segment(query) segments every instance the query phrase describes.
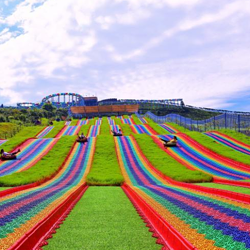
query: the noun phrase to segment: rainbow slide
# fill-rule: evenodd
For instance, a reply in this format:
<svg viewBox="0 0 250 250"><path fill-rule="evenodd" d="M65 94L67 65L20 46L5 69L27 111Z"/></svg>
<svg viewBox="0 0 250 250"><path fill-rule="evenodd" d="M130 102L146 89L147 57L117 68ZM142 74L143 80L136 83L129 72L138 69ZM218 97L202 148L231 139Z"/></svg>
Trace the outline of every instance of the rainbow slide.
<svg viewBox="0 0 250 250"><path fill-rule="evenodd" d="M115 125L115 121L109 117L108 118L109 125L114 126Z"/></svg>
<svg viewBox="0 0 250 250"><path fill-rule="evenodd" d="M110 130L115 132L118 133L121 128L119 125L110 125ZM111 132L111 134L112 134L112 133Z"/></svg>
<svg viewBox="0 0 250 250"><path fill-rule="evenodd" d="M72 200L77 198L83 190L86 176L88 173L91 166L95 145L95 139L91 138L87 144L82 144L78 143L74 145L73 149L59 174L49 181L39 186L6 196L0 198L0 245L2 250L13 249L36 249L43 246L45 243L46 237L52 233L57 225L53 219L54 218L60 219L57 215L61 213L63 207L67 204L72 204Z"/></svg>
<svg viewBox="0 0 250 250"><path fill-rule="evenodd" d="M132 131L137 134L145 134L152 135L156 135L156 132L150 127L146 124L142 125L131 125Z"/></svg>
<svg viewBox="0 0 250 250"><path fill-rule="evenodd" d="M89 121L88 119L84 120L80 120L77 122L77 126L87 125Z"/></svg>
<svg viewBox="0 0 250 250"><path fill-rule="evenodd" d="M138 119L143 123L141 124L145 124L148 123L146 119L141 117L138 117Z"/></svg>
<svg viewBox="0 0 250 250"><path fill-rule="evenodd" d="M250 155L250 145L248 145L237 140L225 134L216 131L212 131L210 132L203 133L213 139L222 144L238 151L245 154Z"/></svg>
<svg viewBox="0 0 250 250"><path fill-rule="evenodd" d="M87 137L95 137L100 134L100 129L101 125L92 125L89 130L88 133Z"/></svg>
<svg viewBox="0 0 250 250"><path fill-rule="evenodd" d="M119 162L125 179L126 185L136 193L147 205L145 205L147 211L153 210L161 217L156 223L163 221L161 225L170 225L168 230L162 232L166 239L169 249L194 249L205 250L210 249L219 250L226 249L230 250L241 249L250 249L250 236L249 232L250 212L250 206L243 203L220 197L220 196L206 193L169 183L160 177L152 168L134 140L130 137L116 137L115 140ZM169 231L173 231L172 236L175 236L175 240L168 236ZM145 221L148 221L153 218L149 218ZM178 244L182 241L182 245Z"/></svg>
<svg viewBox="0 0 250 250"><path fill-rule="evenodd" d="M4 144L7 140L0 140L0 145Z"/></svg>
<svg viewBox="0 0 250 250"><path fill-rule="evenodd" d="M13 173L16 172L20 172L28 169L38 162L43 156L47 154L56 143L59 139L50 138L48 139L30 139L25 142L20 148L21 152L17 154L17 158L16 160L4 161L0 161L0 176L8 175Z"/></svg>
<svg viewBox="0 0 250 250"><path fill-rule="evenodd" d="M135 124L131 117L127 118L124 118L123 115L121 119L122 123L131 125Z"/></svg>
<svg viewBox="0 0 250 250"><path fill-rule="evenodd" d="M203 149L198 143L194 143L190 138L183 134L178 134L178 140L177 147L170 147L165 150L167 153L182 164L191 169L195 170L199 170L212 175L219 178L230 180L242 180L250 178L250 168L243 166L241 166L235 162L230 161L223 157L218 158L208 151L203 150ZM171 135L161 135L158 137L166 140L170 140L174 137ZM161 144L160 140L157 142Z"/></svg>
<svg viewBox="0 0 250 250"><path fill-rule="evenodd" d="M65 124L65 126L69 126L71 123L71 121L66 121Z"/></svg>
<svg viewBox="0 0 250 250"><path fill-rule="evenodd" d="M48 126L44 128L36 137L38 138L42 138L48 134L54 127L55 126Z"/></svg>
<svg viewBox="0 0 250 250"><path fill-rule="evenodd" d="M159 126L166 130L166 132L170 133L171 134L179 133L179 131L173 127L169 125L165 124L159 124Z"/></svg>
<svg viewBox="0 0 250 250"><path fill-rule="evenodd" d="M67 126L63 131L60 136L68 135L72 136L77 134L79 131L81 127L79 126Z"/></svg>

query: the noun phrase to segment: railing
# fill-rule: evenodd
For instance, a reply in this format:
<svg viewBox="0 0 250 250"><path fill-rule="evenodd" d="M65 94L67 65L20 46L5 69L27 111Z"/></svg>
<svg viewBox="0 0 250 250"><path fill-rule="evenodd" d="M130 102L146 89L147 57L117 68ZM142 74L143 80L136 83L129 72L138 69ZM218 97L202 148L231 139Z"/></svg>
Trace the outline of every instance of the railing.
<svg viewBox="0 0 250 250"><path fill-rule="evenodd" d="M184 127L192 131L198 131L202 132L210 130L222 129L224 128L233 129L239 132L246 133L244 134L250 135L250 115L232 114L225 113L208 119L202 120L194 120L190 118L187 118L177 114L169 114L165 116L158 116L150 112L146 112L145 116L151 118L154 122L159 123L172 122ZM140 116L137 112L136 115L140 117Z"/></svg>

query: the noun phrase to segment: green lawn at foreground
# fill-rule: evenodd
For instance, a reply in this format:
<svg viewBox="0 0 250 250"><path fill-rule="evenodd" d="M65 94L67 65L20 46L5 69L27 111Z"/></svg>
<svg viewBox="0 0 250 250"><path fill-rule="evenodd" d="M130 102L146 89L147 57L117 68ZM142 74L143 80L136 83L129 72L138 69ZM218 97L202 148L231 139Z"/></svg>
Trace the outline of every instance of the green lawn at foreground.
<svg viewBox="0 0 250 250"><path fill-rule="evenodd" d="M4 123L0 123L0 138L3 139L9 138L9 137L13 135L16 130L19 129L17 124L13 123L9 123L5 122Z"/></svg>
<svg viewBox="0 0 250 250"><path fill-rule="evenodd" d="M48 240L48 245L43 247L44 250L97 250L160 250L162 246L156 244L156 240L148 230L146 226L123 191L120 187L89 187L86 192L57 231L53 236L53 238Z"/></svg>
<svg viewBox="0 0 250 250"><path fill-rule="evenodd" d="M133 113L132 117L136 125L137 124L142 124L141 120L134 114Z"/></svg>
<svg viewBox="0 0 250 250"><path fill-rule="evenodd" d="M203 134L198 132L193 131L191 132L186 132L186 134L205 147L215 152L220 155L224 156L230 159L250 165L250 158L245 154L235 150L229 147L219 143L212 138L209 137Z"/></svg>
<svg viewBox="0 0 250 250"><path fill-rule="evenodd" d="M52 126L54 126L52 130L45 136L42 138L53 138L62 130L65 125L65 121L59 121L61 122L54 121Z"/></svg>
<svg viewBox="0 0 250 250"><path fill-rule="evenodd" d="M108 186L106 185L116 186L120 185L125 181L121 173L121 172L116 154L115 144L114 139L112 135L98 135L97 139L94 157L92 167L87 177L87 185L95 185Z"/></svg>
<svg viewBox="0 0 250 250"><path fill-rule="evenodd" d="M133 134L133 132L129 124L122 124L120 125L123 135L125 136L129 136L129 135Z"/></svg>
<svg viewBox="0 0 250 250"><path fill-rule="evenodd" d="M246 194L250 195L250 189L248 188L234 186L221 184L213 183L197 183L196 185L207 187L209 187L219 189L231 191L239 193Z"/></svg>
<svg viewBox="0 0 250 250"><path fill-rule="evenodd" d="M212 180L212 176L197 170L194 171L187 168L174 159L161 149L154 143L153 139L149 136L145 134L136 134L134 136L139 146L144 154L154 167L160 171L165 175L177 181L192 183L197 182L208 182Z"/></svg>
<svg viewBox="0 0 250 250"><path fill-rule="evenodd" d="M250 137L242 133L238 132L234 131L236 130L225 129L222 129L218 130L218 131L227 135L233 138L249 145L250 145Z"/></svg>
<svg viewBox="0 0 250 250"><path fill-rule="evenodd" d="M50 177L58 171L63 162L66 158L76 138L75 136L63 136L45 156L32 167L27 170L0 177L0 186L10 187L24 185L36 182L41 182L46 178Z"/></svg>
<svg viewBox="0 0 250 250"><path fill-rule="evenodd" d="M109 135L110 133L110 126L108 120L108 118L106 117L102 117L102 121L100 130L100 134L103 135Z"/></svg>

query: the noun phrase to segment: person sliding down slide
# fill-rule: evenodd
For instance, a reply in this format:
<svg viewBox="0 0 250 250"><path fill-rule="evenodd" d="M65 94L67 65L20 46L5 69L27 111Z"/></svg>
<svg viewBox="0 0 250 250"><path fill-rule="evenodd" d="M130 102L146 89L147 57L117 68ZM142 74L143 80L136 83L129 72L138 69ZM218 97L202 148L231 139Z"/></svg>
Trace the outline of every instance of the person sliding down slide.
<svg viewBox="0 0 250 250"><path fill-rule="evenodd" d="M120 132L116 132L112 130L111 132L113 133L113 136L122 136L122 132L120 128L119 131Z"/></svg>
<svg viewBox="0 0 250 250"><path fill-rule="evenodd" d="M164 147L173 147L177 146L177 140L178 140L176 136L174 136L173 139L170 140L170 141L162 139L163 138L160 138L163 142Z"/></svg>
<svg viewBox="0 0 250 250"><path fill-rule="evenodd" d="M79 137L79 134L77 134L78 136L77 142L84 142L82 143L88 142L88 140L86 136L82 133Z"/></svg>
<svg viewBox="0 0 250 250"><path fill-rule="evenodd" d="M1 159L4 160L9 160L16 159L16 154L20 152L21 150L19 149L15 152L11 153L5 152L4 149L1 149L0 154L1 152Z"/></svg>

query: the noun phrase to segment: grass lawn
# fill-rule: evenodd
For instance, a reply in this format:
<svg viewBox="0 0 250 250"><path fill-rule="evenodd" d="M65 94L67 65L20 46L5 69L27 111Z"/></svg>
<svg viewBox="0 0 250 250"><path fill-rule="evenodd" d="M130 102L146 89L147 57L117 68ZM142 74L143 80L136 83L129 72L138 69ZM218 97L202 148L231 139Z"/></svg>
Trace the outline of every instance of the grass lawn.
<svg viewBox="0 0 250 250"><path fill-rule="evenodd" d="M197 183L196 185L207 187L215 188L220 189L231 191L239 193L246 194L250 195L250 189L248 188L234 186L221 184L213 183Z"/></svg>
<svg viewBox="0 0 250 250"><path fill-rule="evenodd" d="M121 173L121 172L116 154L115 145L114 139L112 135L99 135L97 138L95 152L92 167L87 177L87 185L112 185L116 186L120 185L125 181Z"/></svg>
<svg viewBox="0 0 250 250"><path fill-rule="evenodd" d="M212 180L212 176L206 174L197 170L190 170L175 160L155 144L152 138L145 134L136 134L134 136L139 146L144 154L154 167L160 171L165 175L177 181L193 183L194 182L207 182Z"/></svg>
<svg viewBox="0 0 250 250"><path fill-rule="evenodd" d="M134 134L129 124L121 124L120 126L124 136L128 136L132 134Z"/></svg>
<svg viewBox="0 0 250 250"><path fill-rule="evenodd" d="M63 136L45 156L32 167L27 170L0 177L0 186L10 187L23 185L41 181L51 176L57 172L60 167L67 156L76 138L75 136Z"/></svg>
<svg viewBox="0 0 250 250"><path fill-rule="evenodd" d="M0 137L1 139L5 139L11 137L17 129L19 129L17 124L13 123L9 123L5 122L4 123L0 123Z"/></svg>
<svg viewBox="0 0 250 250"><path fill-rule="evenodd" d="M106 117L102 117L102 121L100 131L100 135L109 135L110 133L110 126L108 122L108 118Z"/></svg>
<svg viewBox="0 0 250 250"><path fill-rule="evenodd" d="M65 221L53 236L53 238L48 240L48 245L42 248L45 250L81 250L142 250L160 250L163 246L155 244L156 240L148 230L143 221L137 213L133 206L120 187L90 187L76 205Z"/></svg>

